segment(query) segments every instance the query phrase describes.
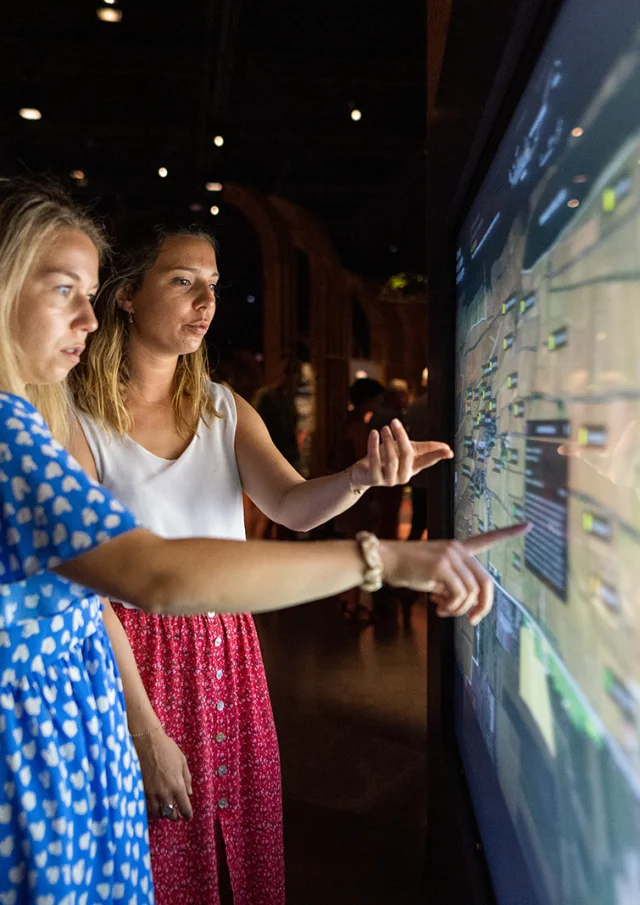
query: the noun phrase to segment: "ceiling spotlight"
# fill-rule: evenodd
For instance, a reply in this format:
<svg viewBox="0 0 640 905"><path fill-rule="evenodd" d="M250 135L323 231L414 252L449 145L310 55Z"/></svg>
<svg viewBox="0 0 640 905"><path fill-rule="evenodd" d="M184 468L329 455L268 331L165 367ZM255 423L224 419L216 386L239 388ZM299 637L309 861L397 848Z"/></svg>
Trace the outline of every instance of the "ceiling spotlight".
<svg viewBox="0 0 640 905"><path fill-rule="evenodd" d="M19 115L24 119L33 121L40 120L43 116L38 108L24 107L19 110Z"/></svg>
<svg viewBox="0 0 640 905"><path fill-rule="evenodd" d="M96 11L97 16L101 21L115 23L122 21L122 11L117 9L101 8Z"/></svg>
<svg viewBox="0 0 640 905"><path fill-rule="evenodd" d="M580 204L580 200L573 198L575 199L570 199L567 203L568 207L574 209L572 208L577 208Z"/></svg>
<svg viewBox="0 0 640 905"><path fill-rule="evenodd" d="M353 121L360 121L362 117L362 112L357 108L353 108L350 115Z"/></svg>
<svg viewBox="0 0 640 905"><path fill-rule="evenodd" d="M158 175L162 178L166 178L168 175L168 169L165 167L160 167L158 170Z"/></svg>
<svg viewBox="0 0 640 905"><path fill-rule="evenodd" d="M213 216L217 216L219 213L219 207L215 205L214 205L210 208L210 212Z"/></svg>
<svg viewBox="0 0 640 905"><path fill-rule="evenodd" d="M218 192L222 191L223 187L222 183L216 182L207 182L205 185L206 190L210 192Z"/></svg>
<svg viewBox="0 0 640 905"><path fill-rule="evenodd" d="M203 210L203 208L202 204L198 203L191 203L189 206L189 210L193 211L194 212L199 212Z"/></svg>
<svg viewBox="0 0 640 905"><path fill-rule="evenodd" d="M224 144L224 140L223 136L219 135L216 135L213 140L214 145L217 147L222 147Z"/></svg>
<svg viewBox="0 0 640 905"><path fill-rule="evenodd" d="M116 2L116 0L103 0L103 2L107 5L114 5Z"/></svg>
<svg viewBox="0 0 640 905"><path fill-rule="evenodd" d="M579 127L576 127L571 130L571 134L572 136L577 138L582 136L584 132L584 128L577 126Z"/></svg>
<svg viewBox="0 0 640 905"><path fill-rule="evenodd" d="M71 178L75 180L81 181L85 179L85 172L80 169L75 169L70 172Z"/></svg>

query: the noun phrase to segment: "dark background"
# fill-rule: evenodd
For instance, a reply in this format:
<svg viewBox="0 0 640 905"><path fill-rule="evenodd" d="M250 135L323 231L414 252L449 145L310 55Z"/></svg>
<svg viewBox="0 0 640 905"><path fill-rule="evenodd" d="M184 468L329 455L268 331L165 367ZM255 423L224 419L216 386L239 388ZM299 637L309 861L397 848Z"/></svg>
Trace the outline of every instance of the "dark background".
<svg viewBox="0 0 640 905"><path fill-rule="evenodd" d="M53 173L100 214L120 218L138 210L180 210L192 221L202 217L216 232L221 245L222 301L216 323L216 343L261 350L261 274L258 242L241 214L204 188L206 181L238 183L297 202L326 223L345 268L383 281L398 271L424 273L425 223L425 6L412 0L375 4L362 0L183 0L174 3L122 0L108 8L122 11L121 23L104 23L95 16L101 0L25 0L4 10L0 46L0 177L22 172ZM42 120L28 123L17 115L22 106L35 106L42 111ZM86 186L69 178L72 170L84 171ZM354 104L363 112L359 123L349 117ZM212 138L222 134L225 146L216 149ZM213 203L221 208L217 218L207 213ZM170 171L164 180L157 175L160 166ZM202 204L202 216L188 209Z"/></svg>

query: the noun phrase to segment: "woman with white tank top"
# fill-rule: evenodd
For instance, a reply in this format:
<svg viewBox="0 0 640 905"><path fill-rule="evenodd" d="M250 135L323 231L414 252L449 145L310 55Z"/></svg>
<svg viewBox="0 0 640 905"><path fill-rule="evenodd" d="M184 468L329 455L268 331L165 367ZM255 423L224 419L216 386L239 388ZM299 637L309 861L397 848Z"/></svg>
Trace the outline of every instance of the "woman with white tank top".
<svg viewBox="0 0 640 905"><path fill-rule="evenodd" d="M197 536L244 539L242 489L269 518L294 530L307 531L348 509L369 486L405 483L414 473L452 455L446 443L411 444L399 424L371 436L367 456L341 474L305 481L277 451L256 411L233 392L208 380L203 339L215 312L218 275L214 241L204 231L155 229L128 246L114 277L96 303L100 326L72 380L80 426L71 448L77 459L156 533L171 538ZM160 617L116 602L105 608L105 623L122 673L130 729L140 758L149 813L152 864L158 905L218 905L228 894L235 905L281 905L285 902L280 772L277 740L257 634L250 614ZM223 891L227 871L232 891Z"/></svg>

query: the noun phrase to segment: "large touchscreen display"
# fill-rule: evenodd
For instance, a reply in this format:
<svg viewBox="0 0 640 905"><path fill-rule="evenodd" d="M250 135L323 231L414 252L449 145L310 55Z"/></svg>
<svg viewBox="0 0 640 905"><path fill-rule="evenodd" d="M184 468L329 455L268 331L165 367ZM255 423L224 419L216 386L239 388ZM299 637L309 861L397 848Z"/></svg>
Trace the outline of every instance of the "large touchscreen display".
<svg viewBox="0 0 640 905"><path fill-rule="evenodd" d="M475 631L460 622L455 632L459 677L457 728L489 865L500 904L536 902L558 905L639 905L640 894L640 3L627 0L566 0L459 234L457 256L457 339L455 523L459 538L525 519L534 523L530 534L480 557L496 581L496 604L490 617Z"/></svg>

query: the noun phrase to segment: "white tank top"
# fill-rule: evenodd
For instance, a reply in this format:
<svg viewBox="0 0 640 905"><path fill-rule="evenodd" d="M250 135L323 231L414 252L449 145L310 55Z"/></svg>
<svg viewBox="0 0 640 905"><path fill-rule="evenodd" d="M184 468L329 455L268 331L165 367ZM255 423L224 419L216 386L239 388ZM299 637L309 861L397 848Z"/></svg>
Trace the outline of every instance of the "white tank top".
<svg viewBox="0 0 640 905"><path fill-rule="evenodd" d="M223 417L212 419L209 428L202 420L190 444L177 460L168 460L154 455L127 435L122 437L96 422L83 411L77 414L96 464L98 478L102 484L132 510L142 525L163 538L205 537L240 540L246 540L241 485L235 454L235 439L237 412L233 394L226 387L210 382L209 387L216 411Z"/></svg>

